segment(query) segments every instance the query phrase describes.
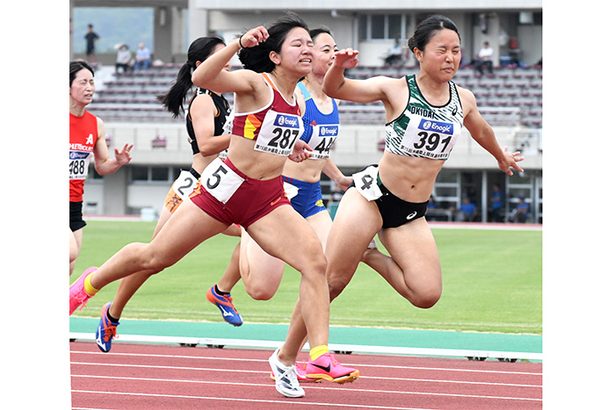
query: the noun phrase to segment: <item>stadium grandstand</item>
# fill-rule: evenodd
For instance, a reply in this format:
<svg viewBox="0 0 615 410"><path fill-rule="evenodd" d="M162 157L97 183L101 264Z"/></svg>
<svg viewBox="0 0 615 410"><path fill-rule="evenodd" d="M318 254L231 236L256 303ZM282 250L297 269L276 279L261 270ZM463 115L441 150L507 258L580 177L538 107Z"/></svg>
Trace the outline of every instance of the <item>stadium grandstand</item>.
<svg viewBox="0 0 615 410"><path fill-rule="evenodd" d="M402 61L393 67L384 65L384 57L396 38L404 45L419 21L431 14L443 14L453 19L460 29L463 53L462 66L454 80L475 93L480 111L494 129L499 142L510 150L521 150L525 157L523 174L508 177L500 171L492 157L465 132L439 176L433 194L438 208L430 210L432 219L454 220L454 212L467 196L479 207L476 221L490 221L488 210L491 186L500 185L505 195L505 215L511 214L519 201L525 200L530 206L529 222L542 223L542 2L538 0L496 0L388 1L386 5L363 1L330 0L324 8L322 2L302 1L265 2L254 11L254 3L246 1L190 0L71 0L71 13L77 7L152 7L153 13L154 51L158 63L149 70L121 73L114 73L115 54L99 54L100 65L96 73L97 88L95 98L89 109L105 121L108 145L112 148L127 143L135 144L132 163L115 174L102 178L91 170L84 200L85 215L155 214L159 211L164 197L180 169L187 166L191 160L183 119L175 119L162 109L155 97L168 89L185 57L185 50L192 39L205 35L218 35L229 41L256 24L268 25L286 10L296 11L312 27L325 26L332 30L340 48L352 47L360 51L360 65L347 73L352 78L365 78L377 75L400 77L417 71L416 63L406 46ZM358 104L342 102L340 106L342 125L341 134L332 157L346 175L378 161L382 153L384 132L384 108L377 104ZM494 47L494 73L479 74L471 63L486 40ZM323 191L330 204L333 187L324 180ZM71 55L73 59L85 58L73 45Z"/></svg>

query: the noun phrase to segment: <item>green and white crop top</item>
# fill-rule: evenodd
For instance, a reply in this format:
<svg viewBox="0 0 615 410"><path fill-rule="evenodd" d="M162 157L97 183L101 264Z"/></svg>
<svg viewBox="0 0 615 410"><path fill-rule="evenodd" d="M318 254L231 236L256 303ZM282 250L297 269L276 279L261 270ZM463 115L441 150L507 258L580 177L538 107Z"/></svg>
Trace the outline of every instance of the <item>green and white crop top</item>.
<svg viewBox="0 0 615 410"><path fill-rule="evenodd" d="M385 125L385 150L394 154L440 160L447 160L463 127L463 114L461 102L456 85L449 80L449 100L444 106L434 106L428 103L417 85L415 75L406 76L409 93L409 100L406 108L400 116Z"/></svg>

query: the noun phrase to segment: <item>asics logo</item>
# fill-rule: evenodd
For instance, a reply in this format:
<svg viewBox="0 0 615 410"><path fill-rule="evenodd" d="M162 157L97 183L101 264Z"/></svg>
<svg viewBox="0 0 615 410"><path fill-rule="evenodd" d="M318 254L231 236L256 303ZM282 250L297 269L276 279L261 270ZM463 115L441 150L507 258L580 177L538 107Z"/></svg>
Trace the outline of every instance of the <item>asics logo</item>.
<svg viewBox="0 0 615 410"><path fill-rule="evenodd" d="M219 307L222 312L223 316L234 316L232 312L227 311L222 307L221 306Z"/></svg>
<svg viewBox="0 0 615 410"><path fill-rule="evenodd" d="M98 344L101 348L106 349L106 348L102 341L100 337L100 334L96 339L97 346Z"/></svg>
<svg viewBox="0 0 615 410"><path fill-rule="evenodd" d="M407 220L411 220L412 219L417 215L417 211L415 211L411 213L406 217Z"/></svg>
<svg viewBox="0 0 615 410"><path fill-rule="evenodd" d="M312 363L312 365L325 371L326 372L330 372L331 369L331 365L329 364L325 367L326 366L317 365L319 364Z"/></svg>

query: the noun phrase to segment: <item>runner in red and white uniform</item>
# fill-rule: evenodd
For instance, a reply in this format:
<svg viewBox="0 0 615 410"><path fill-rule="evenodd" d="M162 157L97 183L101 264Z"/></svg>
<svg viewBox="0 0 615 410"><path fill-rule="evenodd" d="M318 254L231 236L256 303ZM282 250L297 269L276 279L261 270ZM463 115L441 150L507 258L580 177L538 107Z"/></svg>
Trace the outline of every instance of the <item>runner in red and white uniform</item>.
<svg viewBox="0 0 615 410"><path fill-rule="evenodd" d="M127 143L121 150L115 149L115 159L110 158L104 135L104 126L103 121L86 110L86 106L91 103L95 89L93 69L86 63L82 61L72 61L70 65L69 74L70 114L69 170L70 244L70 267L69 274L73 273L74 263L79 254L83 236L83 228L87 225L83 218L83 201L84 185L88 175L90 161L94 156L94 165L97 173L101 175L107 175L115 172L131 160L130 152L133 146Z"/></svg>

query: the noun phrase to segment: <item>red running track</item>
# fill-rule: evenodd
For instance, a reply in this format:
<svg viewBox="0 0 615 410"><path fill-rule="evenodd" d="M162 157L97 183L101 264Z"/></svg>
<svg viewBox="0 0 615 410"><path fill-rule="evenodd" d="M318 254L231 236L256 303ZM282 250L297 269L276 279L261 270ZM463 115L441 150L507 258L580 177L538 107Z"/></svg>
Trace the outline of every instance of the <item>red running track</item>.
<svg viewBox="0 0 615 410"><path fill-rule="evenodd" d="M542 409L542 363L514 363L494 361L471 361L463 359L449 359L357 354L337 356L342 363L360 369L361 377L353 383L340 385L332 383L304 383L305 397L298 399L285 398L275 391L267 360L271 352L265 350L225 349L116 343L110 353L101 353L94 342L72 342L71 347L71 388L73 409L239 409L243 410L310 409L502 409Z"/></svg>

